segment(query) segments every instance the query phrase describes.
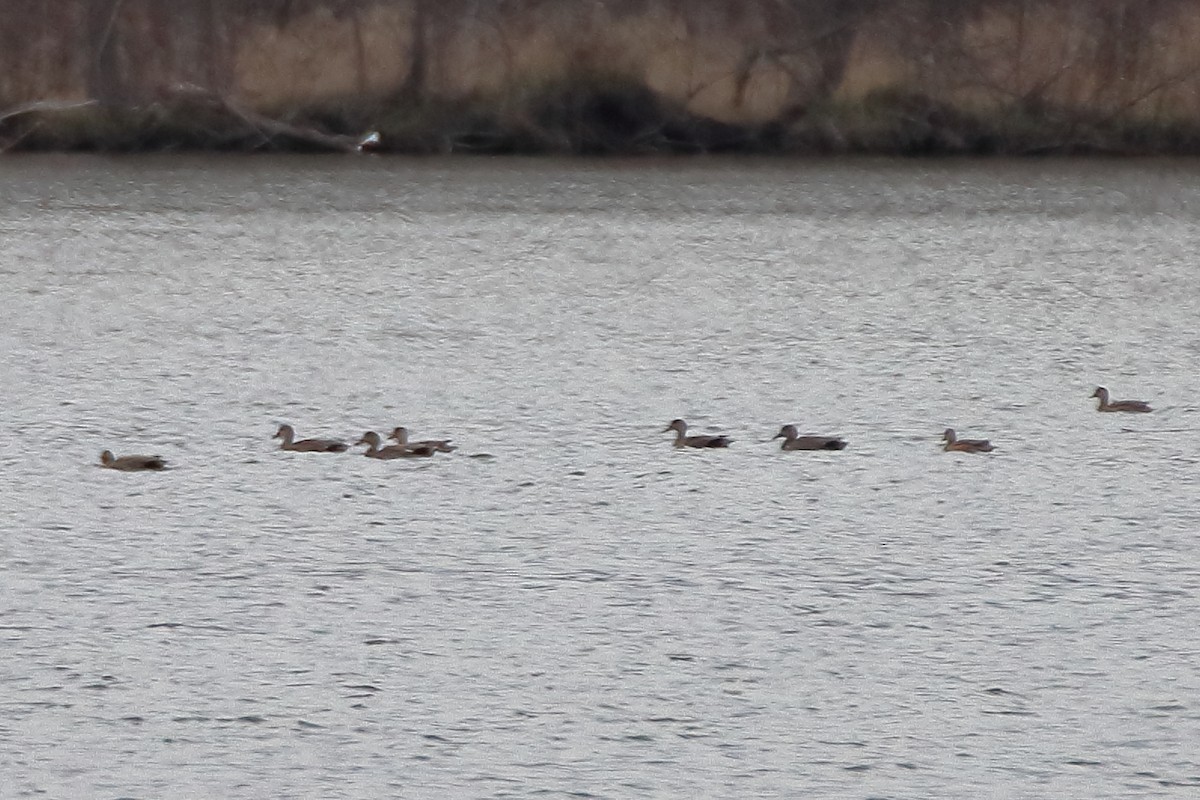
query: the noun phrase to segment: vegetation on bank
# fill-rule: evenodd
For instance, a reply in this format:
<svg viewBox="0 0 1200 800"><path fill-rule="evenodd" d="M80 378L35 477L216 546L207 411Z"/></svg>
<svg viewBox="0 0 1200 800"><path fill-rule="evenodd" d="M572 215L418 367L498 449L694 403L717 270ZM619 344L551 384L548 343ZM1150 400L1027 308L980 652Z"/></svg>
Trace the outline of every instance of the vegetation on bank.
<svg viewBox="0 0 1200 800"><path fill-rule="evenodd" d="M0 149L356 151L366 133L378 132L371 149L411 153L489 153L620 154L659 153L899 154L1200 153L1200 5L1193 0L613 0L173 0L16 0L0 8Z"/></svg>
<svg viewBox="0 0 1200 800"><path fill-rule="evenodd" d="M854 102L826 101L798 110L787 118L759 125L738 125L707 119L666 102L644 87L610 81L541 87L498 102L464 101L346 107L287 118L268 117L209 98L188 97L144 107L122 108L85 103L58 108L39 108L0 119L0 147L8 151L69 150L128 152L192 150L266 152L356 152L369 133L379 134L364 149L407 154L553 154L564 155L743 154L808 155L831 154L929 155L1200 154L1200 127L1139 121L1046 108L1013 108L990 114L965 112L916 93L877 90Z"/></svg>

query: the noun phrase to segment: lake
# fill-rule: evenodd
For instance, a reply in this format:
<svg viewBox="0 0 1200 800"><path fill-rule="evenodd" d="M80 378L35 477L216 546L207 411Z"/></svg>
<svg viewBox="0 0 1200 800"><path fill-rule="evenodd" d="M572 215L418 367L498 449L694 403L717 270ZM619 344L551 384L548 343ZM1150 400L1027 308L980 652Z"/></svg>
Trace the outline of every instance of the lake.
<svg viewBox="0 0 1200 800"><path fill-rule="evenodd" d="M1168 160L613 160L40 155L0 160L0 280L7 309L0 327L0 643L0 766L9 796L125 798L1192 797L1200 786L1200 585L1196 368L1200 354L1200 163ZM271 436L282 422L304 435L346 438L407 424L415 438L452 437L459 451L425 460L282 452ZM771 438L784 423L849 441L843 452L782 452ZM663 428L674 418L736 439L728 450L675 449ZM172 471L130 474L96 468L100 450L164 455ZM1154 404L1153 414L1097 414L1095 386ZM942 452L944 428L997 445L988 455Z"/></svg>

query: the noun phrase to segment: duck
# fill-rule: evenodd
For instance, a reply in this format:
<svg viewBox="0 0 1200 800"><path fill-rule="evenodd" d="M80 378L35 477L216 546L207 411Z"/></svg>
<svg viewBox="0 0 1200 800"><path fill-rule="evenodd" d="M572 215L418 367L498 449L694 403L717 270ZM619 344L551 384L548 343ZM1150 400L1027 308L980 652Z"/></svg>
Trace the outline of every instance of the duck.
<svg viewBox="0 0 1200 800"><path fill-rule="evenodd" d="M942 437L945 441L944 450L954 452L991 452L995 447L987 440L971 439L965 439L961 440L957 439L955 431L951 428L946 428Z"/></svg>
<svg viewBox="0 0 1200 800"><path fill-rule="evenodd" d="M1108 389L1101 386L1096 388L1091 397L1099 399L1098 406L1098 412L1118 412L1147 413L1152 411L1151 405L1143 401L1129 400L1110 401Z"/></svg>
<svg viewBox="0 0 1200 800"><path fill-rule="evenodd" d="M408 441L408 430L403 426L399 426L393 429L388 438L397 442L397 444L404 446L428 446L433 447L436 451L449 453L454 451L459 448L450 444L452 440L448 439L444 440L424 440L412 442Z"/></svg>
<svg viewBox="0 0 1200 800"><path fill-rule="evenodd" d="M726 448L733 440L723 435L687 435L687 423L681 419L675 419L661 432L676 431L676 437L673 444L677 448L689 447L698 448Z"/></svg>
<svg viewBox="0 0 1200 800"><path fill-rule="evenodd" d="M810 435L800 436L795 425L790 424L782 426L781 430L773 439L784 438L780 449L784 451L811 450L841 450L848 446L846 442L839 437Z"/></svg>
<svg viewBox="0 0 1200 800"><path fill-rule="evenodd" d="M110 450L103 450L100 456L100 466L121 471L160 471L167 468L166 461L159 455L129 455L116 458Z"/></svg>
<svg viewBox="0 0 1200 800"><path fill-rule="evenodd" d="M295 432L291 425L283 424L272 438L277 438L282 440L280 449L288 451L301 452L328 452L337 453L344 452L348 449L348 445L340 440L330 439L306 439L294 441Z"/></svg>
<svg viewBox="0 0 1200 800"><path fill-rule="evenodd" d="M363 454L368 457L380 459L388 459L422 457L431 457L437 451L434 447L422 444L408 445L397 444L381 448L381 437L373 431L368 431L354 444L359 445L366 444L368 449Z"/></svg>

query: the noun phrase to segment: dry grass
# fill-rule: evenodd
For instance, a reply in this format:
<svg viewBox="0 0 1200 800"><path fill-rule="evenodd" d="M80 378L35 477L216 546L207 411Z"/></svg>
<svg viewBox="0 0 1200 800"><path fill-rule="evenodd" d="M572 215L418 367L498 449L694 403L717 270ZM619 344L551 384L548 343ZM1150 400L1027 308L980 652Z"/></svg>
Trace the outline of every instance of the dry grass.
<svg viewBox="0 0 1200 800"><path fill-rule="evenodd" d="M170 5L152 0L123 0L108 19L88 14L88 0L13 0L0 12L0 103L10 107L34 100L97 98L125 111L41 120L34 136L23 118L24 141L71 142L86 139L89 124L100 141L133 140L110 129L151 125L155 142L175 133L183 140L221 140L220 121L200 120L209 127L201 137L186 136L186 118L162 122L162 100L185 86L203 88L259 112L322 123L324 129L350 133L374 125L391 132L393 145L415 149L617 150L670 149L863 149L907 152L1189 148L1200 128L1200 6L1192 0L960 0L952 6L920 0L888 0L851 6L840 0L782 3L777 0L309 0L180 0Z"/></svg>
<svg viewBox="0 0 1200 800"><path fill-rule="evenodd" d="M237 37L231 92L235 101L263 110L276 112L299 107L337 104L351 97L357 101L394 94L408 77L414 18L410 5L375 5L358 14L335 17L326 9L317 9L281 27L266 21L248 21Z"/></svg>

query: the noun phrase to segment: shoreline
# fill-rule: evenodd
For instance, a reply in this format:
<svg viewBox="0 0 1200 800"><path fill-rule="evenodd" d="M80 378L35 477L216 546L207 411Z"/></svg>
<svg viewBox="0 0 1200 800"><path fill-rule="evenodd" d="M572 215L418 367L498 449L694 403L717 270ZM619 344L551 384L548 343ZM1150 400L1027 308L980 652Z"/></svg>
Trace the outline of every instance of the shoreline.
<svg viewBox="0 0 1200 800"><path fill-rule="evenodd" d="M616 155L727 153L795 155L1200 155L1200 7L1192 0L1158 0L1143 5L1092 0L802 0L346 0L60 0L31 11L26 3L0 7L0 150L199 151L354 151L369 132L379 133L379 152Z"/></svg>
<svg viewBox="0 0 1200 800"><path fill-rule="evenodd" d="M413 115L396 108L363 125L353 114L338 119L326 114L282 120L208 105L199 111L191 101L131 109L91 106L60 111L41 109L10 117L0 143L0 152L93 152L112 153L203 152L286 153L369 152L404 155L641 156L732 155L788 157L867 156L915 157L1200 156L1200 126L1138 124L1055 115L1040 119L972 116L917 98L816 111L788 123L740 126L688 115L633 90L627 95L598 94L585 97L594 108L620 108L619 113L564 113L573 107L556 99L524 109L521 115L483 109L426 108ZM549 118L544 124L531 124L529 120Z"/></svg>

